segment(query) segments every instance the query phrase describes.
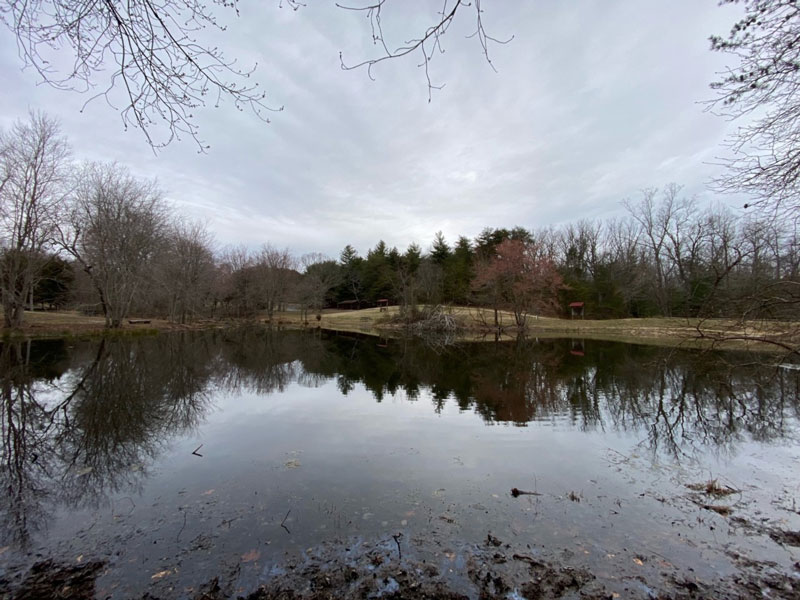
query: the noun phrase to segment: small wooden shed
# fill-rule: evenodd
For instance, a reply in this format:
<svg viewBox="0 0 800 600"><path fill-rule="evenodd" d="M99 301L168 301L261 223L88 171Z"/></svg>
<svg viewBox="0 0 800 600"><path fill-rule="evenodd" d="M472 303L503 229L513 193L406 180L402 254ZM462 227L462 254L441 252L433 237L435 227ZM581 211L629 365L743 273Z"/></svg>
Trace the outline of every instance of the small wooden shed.
<svg viewBox="0 0 800 600"><path fill-rule="evenodd" d="M383 312L388 310L389 303L388 299L382 298L384 299L378 299L377 302L377 307L379 307L379 312Z"/></svg>
<svg viewBox="0 0 800 600"><path fill-rule="evenodd" d="M361 308L361 301L357 300L347 300L345 301L341 301L337 303L337 308L344 310L356 310Z"/></svg>
<svg viewBox="0 0 800 600"><path fill-rule="evenodd" d="M569 305L571 318L574 318L579 315L582 320L584 317L585 307L585 303L581 301L577 301L575 302L571 302Z"/></svg>

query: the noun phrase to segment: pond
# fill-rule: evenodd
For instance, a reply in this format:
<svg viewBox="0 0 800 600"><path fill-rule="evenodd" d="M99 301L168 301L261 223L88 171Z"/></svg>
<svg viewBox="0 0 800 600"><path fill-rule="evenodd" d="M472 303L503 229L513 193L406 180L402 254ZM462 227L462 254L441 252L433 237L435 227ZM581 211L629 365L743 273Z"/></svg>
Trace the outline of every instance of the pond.
<svg viewBox="0 0 800 600"><path fill-rule="evenodd" d="M661 597L796 597L800 588L800 371L774 365L771 356L564 339L444 344L429 341L254 328L99 340L48 340L1 344L0 349L2 459L0 521L0 597L171 598L321 598L356 597L416 598Z"/></svg>

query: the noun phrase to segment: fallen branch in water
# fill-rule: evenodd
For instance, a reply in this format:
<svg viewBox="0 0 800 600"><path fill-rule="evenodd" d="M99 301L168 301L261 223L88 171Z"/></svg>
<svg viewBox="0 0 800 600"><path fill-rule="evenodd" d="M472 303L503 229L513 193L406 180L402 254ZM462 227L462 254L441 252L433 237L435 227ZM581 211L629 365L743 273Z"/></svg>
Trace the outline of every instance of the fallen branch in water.
<svg viewBox="0 0 800 600"><path fill-rule="evenodd" d="M399 556L398 561L401 562L402 560L402 555L401 548L399 540L403 535L402 532L391 536L393 537L398 549L398 554Z"/></svg>
<svg viewBox="0 0 800 600"><path fill-rule="evenodd" d="M533 491L527 491L519 490L519 489L515 487L511 489L511 493L512 497L517 497L521 495L541 496L543 494Z"/></svg>
<svg viewBox="0 0 800 600"><path fill-rule="evenodd" d="M180 509L183 513L183 523L176 537L176 543L179 543L180 537L186 525L187 514L185 510L181 509Z"/></svg>
<svg viewBox="0 0 800 600"><path fill-rule="evenodd" d="M287 533L291 534L290 530L285 526L285 523L288 517L291 512L291 509L289 509L286 514L280 525L283 528L287 531Z"/></svg>

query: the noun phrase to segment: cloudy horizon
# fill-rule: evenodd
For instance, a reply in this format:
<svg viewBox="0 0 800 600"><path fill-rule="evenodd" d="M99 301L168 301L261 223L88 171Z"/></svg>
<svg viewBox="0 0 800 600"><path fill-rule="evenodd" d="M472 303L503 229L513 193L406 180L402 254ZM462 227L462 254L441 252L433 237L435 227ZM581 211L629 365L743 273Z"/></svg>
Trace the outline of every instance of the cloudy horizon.
<svg viewBox="0 0 800 600"><path fill-rule="evenodd" d="M23 70L13 35L5 28L0 35L0 73L6 86L0 98L0 126L7 127L30 110L43 110L60 121L77 159L118 161L142 177L156 177L168 198L185 216L206 221L219 246L242 244L255 248L266 242L301 254L320 251L335 258L347 243L363 254L380 240L403 251L412 241L427 249L438 230L452 243L459 234L474 238L484 227L545 227L587 218L622 216L621 200L637 197L641 189L677 182L689 196L734 204L709 192L707 184L717 171L714 158L722 154L722 142L736 124L707 112L704 102L714 97L709 84L731 59L709 51L708 35L727 33L741 7L717 6L716 0L670 2L484 3L486 31L498 38L515 37L509 44L489 47L496 72L483 59L477 40L464 38L473 24L468 10L444 38L445 52L430 63L433 82L446 85L429 102L425 78L415 56L379 64L371 81L364 70L342 71L338 52L350 63L375 56L363 15L315 4L293 11L271 3L266 6L241 5L241 16L224 15L230 29L219 37L227 55L245 64L259 62L255 76L273 106L285 106L266 124L226 102L197 111L201 137L211 148L203 155L189 138L154 153L139 130L124 131L118 112L101 98L81 110L88 96L43 86L33 69ZM424 22L422 11L405 6L385 16L387 38L400 42Z"/></svg>

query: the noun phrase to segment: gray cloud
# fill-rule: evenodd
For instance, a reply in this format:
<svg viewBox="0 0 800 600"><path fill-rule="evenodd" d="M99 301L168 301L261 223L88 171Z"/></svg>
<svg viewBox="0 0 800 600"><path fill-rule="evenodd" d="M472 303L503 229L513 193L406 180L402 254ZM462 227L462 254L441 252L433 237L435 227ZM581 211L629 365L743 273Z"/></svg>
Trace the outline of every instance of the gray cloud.
<svg viewBox="0 0 800 600"><path fill-rule="evenodd" d="M674 181L684 184L688 193L711 198L705 184L714 172L713 161L731 124L704 111L699 101L712 97L707 85L725 64L708 50L708 34L727 32L739 9L693 0L664 3L584 1L565 3L484 2L486 27L496 37L516 36L509 45L491 47L496 74L483 59L475 39L465 39L473 23L456 23L444 40L446 52L431 63L433 82L446 84L429 105L424 77L416 58L379 64L370 82L365 71L343 72L339 67L339 50L352 63L374 54L364 16L314 4L298 11L242 5L242 16L215 39L244 65L258 63L257 77L273 105L286 107L267 125L227 104L198 112L202 138L212 146L209 154L199 154L188 139L154 155L138 131L123 132L119 115L100 98L81 113L86 97L37 85L36 73L21 70L14 41L8 31L0 33L0 71L5 87L0 99L0 124L6 125L33 106L59 117L78 158L122 161L140 175L157 177L171 199L187 216L207 220L220 244L241 243L255 247L265 242L303 252L322 251L335 256L347 242L364 252L380 239L403 248L413 240L427 247L438 229L452 242L458 234L474 236L485 226L542 226L581 218L619 215L621 200L647 187ZM400 41L425 19L428 2L411 7L401 2L385 18L388 38Z"/></svg>

